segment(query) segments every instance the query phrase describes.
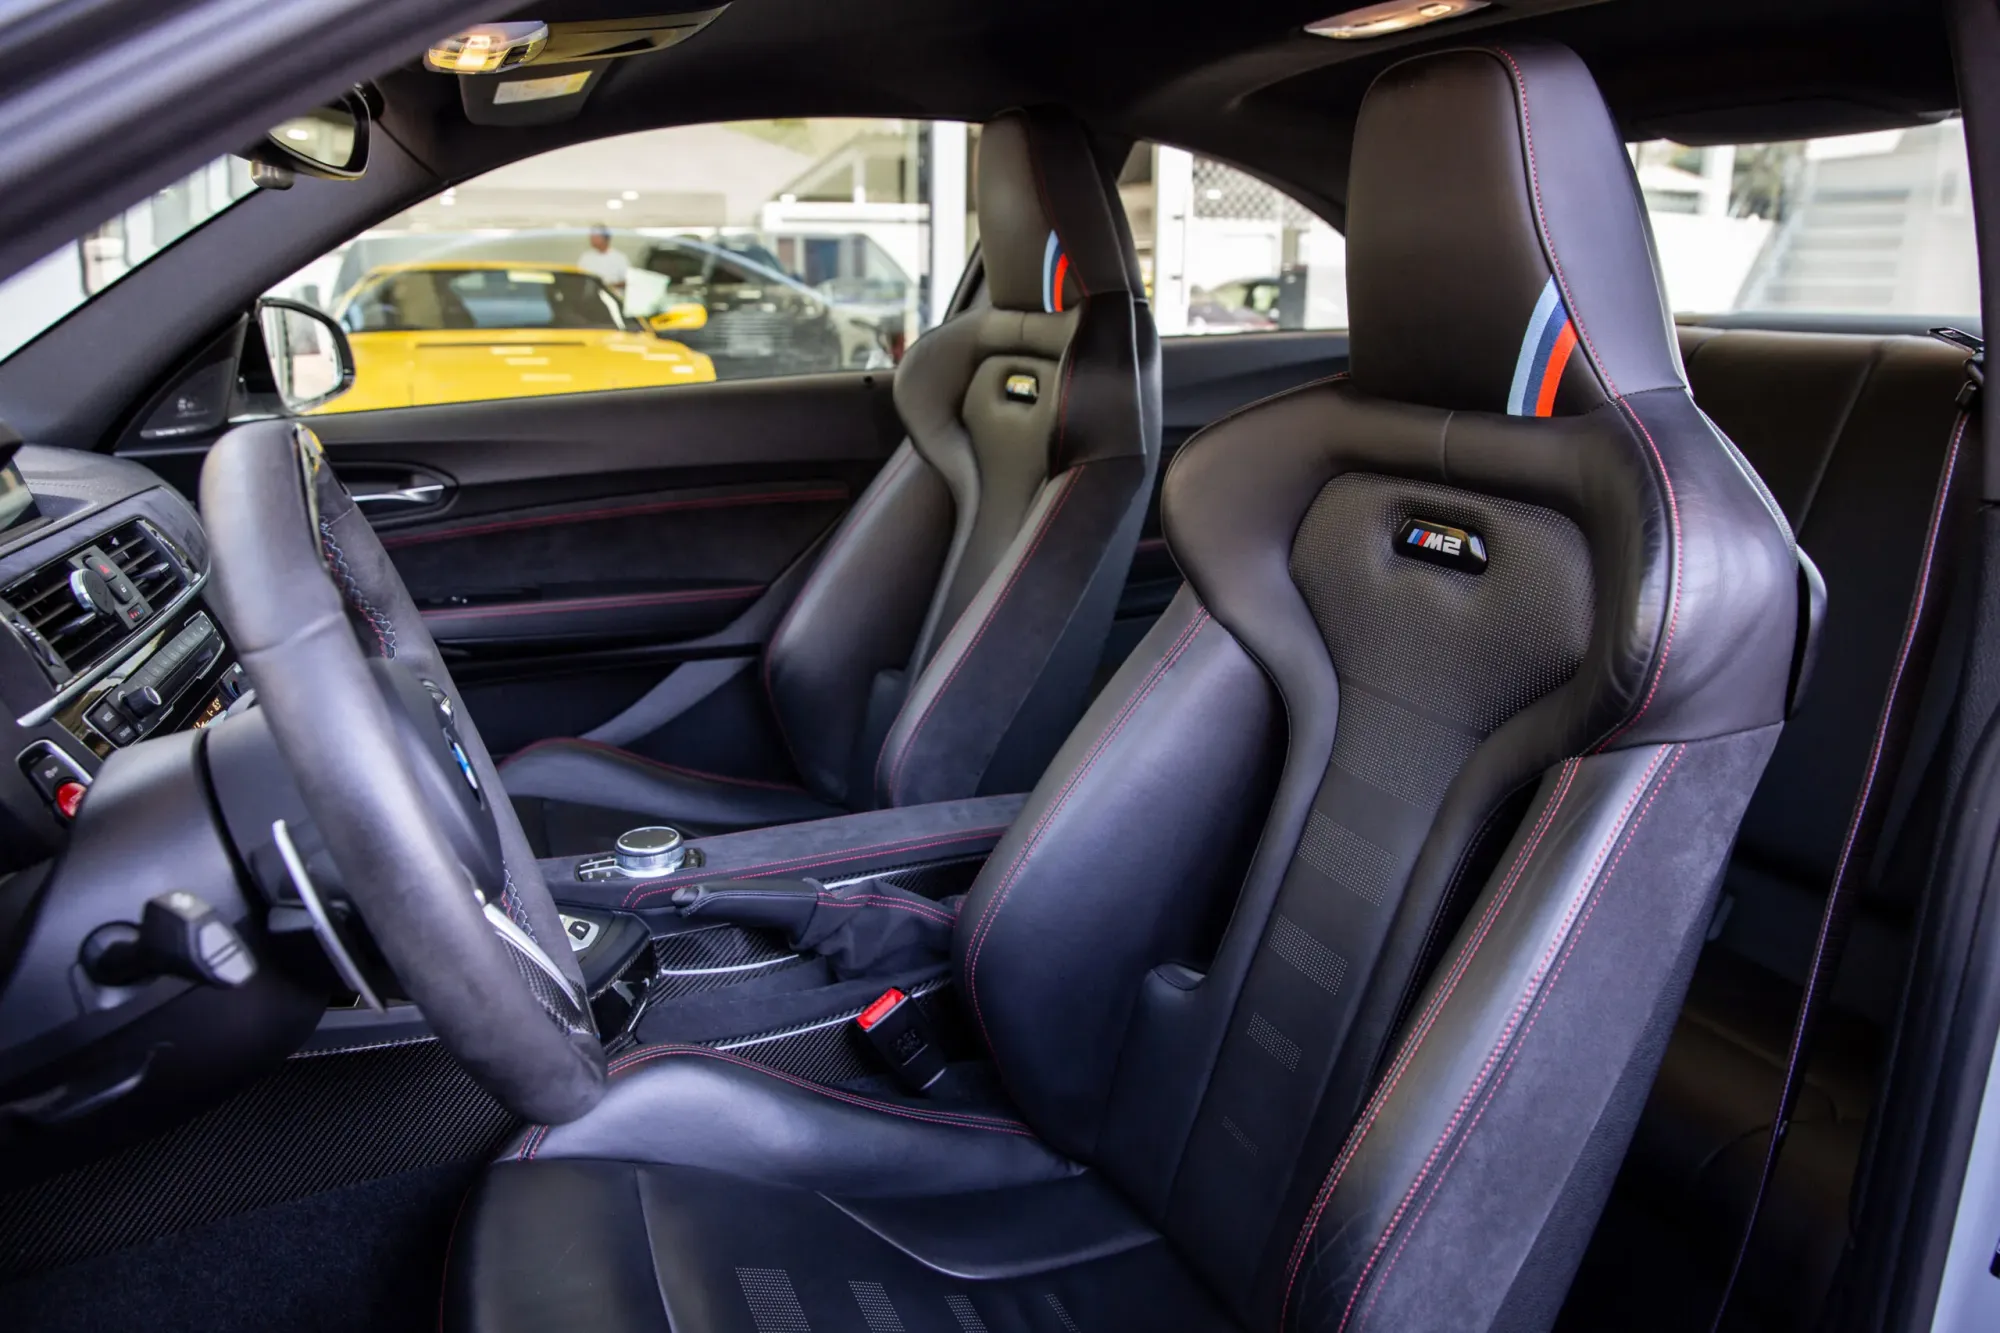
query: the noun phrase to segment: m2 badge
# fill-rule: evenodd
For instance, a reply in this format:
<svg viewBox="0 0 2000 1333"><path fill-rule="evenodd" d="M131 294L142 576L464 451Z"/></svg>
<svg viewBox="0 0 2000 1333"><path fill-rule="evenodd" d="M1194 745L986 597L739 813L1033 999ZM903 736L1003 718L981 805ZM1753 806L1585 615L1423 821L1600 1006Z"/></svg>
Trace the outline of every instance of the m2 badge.
<svg viewBox="0 0 2000 1333"><path fill-rule="evenodd" d="M1400 555L1476 575L1484 572L1488 564L1486 549L1479 535L1468 530L1431 521L1414 518L1406 521L1397 536L1394 549Z"/></svg>

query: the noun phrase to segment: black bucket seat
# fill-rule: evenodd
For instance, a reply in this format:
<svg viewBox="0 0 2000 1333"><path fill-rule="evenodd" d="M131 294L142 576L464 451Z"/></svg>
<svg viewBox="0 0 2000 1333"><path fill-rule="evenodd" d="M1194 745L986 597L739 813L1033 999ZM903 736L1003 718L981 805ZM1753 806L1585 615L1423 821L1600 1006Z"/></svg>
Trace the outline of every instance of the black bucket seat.
<svg viewBox="0 0 2000 1333"><path fill-rule="evenodd" d="M1122 208L1080 122L1054 109L1001 115L982 130L977 157L977 207L989 305L963 313L917 340L895 375L894 398L908 436L827 543L810 578L771 637L761 666L764 691L801 783L796 786L708 777L589 741L555 741L529 747L501 768L510 794L710 832L762 826L856 810L1028 790L1085 708L1153 484L1160 439L1159 348Z"/></svg>
<svg viewBox="0 0 2000 1333"><path fill-rule="evenodd" d="M620 1056L603 1103L578 1122L528 1131L475 1189L453 1244L446 1323L464 1329L955 1330L1540 1328L1552 1321L1631 1132L1693 965L1736 826L1780 731L1798 660L1801 569L1789 529L1751 472L1688 397L1629 160L1588 72L1567 50L1528 45L1422 55L1382 74L1358 115L1348 202L1352 373L1254 406L1211 428L1183 451L1164 485L1165 529L1188 585L1068 740L967 898L953 936L956 989L1007 1093L1005 1106L875 1097L779 1074L715 1049L654 1045Z"/></svg>

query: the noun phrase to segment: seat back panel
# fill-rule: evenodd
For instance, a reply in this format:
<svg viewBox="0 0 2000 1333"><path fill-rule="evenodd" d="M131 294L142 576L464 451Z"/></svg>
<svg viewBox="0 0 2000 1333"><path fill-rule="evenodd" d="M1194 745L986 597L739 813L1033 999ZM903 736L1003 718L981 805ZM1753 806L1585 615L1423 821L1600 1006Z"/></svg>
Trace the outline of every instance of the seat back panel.
<svg viewBox="0 0 2000 1333"><path fill-rule="evenodd" d="M1176 1182L1170 1217L1200 1263L1225 1290L1247 1290L1325 1093L1446 793L1478 745L1523 708L1572 680L1591 640L1594 594L1589 546L1576 524L1552 510L1410 479L1347 472L1326 483L1293 542L1291 572L1327 645L1339 686L1339 713L1329 764L1248 975ZM1490 560L1480 574L1449 568L1401 553L1402 533L1413 518L1476 533Z"/></svg>

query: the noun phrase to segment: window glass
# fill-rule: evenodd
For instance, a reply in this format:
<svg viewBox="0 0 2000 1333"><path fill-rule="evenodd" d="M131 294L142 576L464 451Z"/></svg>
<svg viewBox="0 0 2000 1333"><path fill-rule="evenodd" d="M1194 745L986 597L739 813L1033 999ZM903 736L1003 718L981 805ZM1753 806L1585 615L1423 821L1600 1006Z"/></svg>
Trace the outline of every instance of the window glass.
<svg viewBox="0 0 2000 1333"><path fill-rule="evenodd" d="M0 360L7 356L189 232L253 192L247 160L223 157L164 189L0 284Z"/></svg>
<svg viewBox="0 0 2000 1333"><path fill-rule="evenodd" d="M909 341L938 320L964 268L972 234L968 172L975 133L962 123L877 119L759 120L672 128L577 145L508 166L442 192L317 260L272 291L326 310L348 329L356 360L356 386L321 410L332 412L893 366Z"/></svg>
<svg viewBox="0 0 2000 1333"><path fill-rule="evenodd" d="M1656 140L1630 148L1655 232L1668 294L1678 312L1784 311L1953 317L1978 314L1979 287L1963 123L1954 119L1916 128L1800 141L1696 147Z"/></svg>
<svg viewBox="0 0 2000 1333"><path fill-rule="evenodd" d="M1135 147L1118 182L1160 332L1167 336L1346 327L1345 239L1328 223L1277 188L1228 164L1177 148L1143 142Z"/></svg>

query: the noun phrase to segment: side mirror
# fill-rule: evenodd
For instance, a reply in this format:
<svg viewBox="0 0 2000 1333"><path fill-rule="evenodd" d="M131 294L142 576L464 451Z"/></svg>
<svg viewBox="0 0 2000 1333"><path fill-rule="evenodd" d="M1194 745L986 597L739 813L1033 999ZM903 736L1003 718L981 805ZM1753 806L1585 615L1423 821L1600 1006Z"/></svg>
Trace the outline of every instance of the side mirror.
<svg viewBox="0 0 2000 1333"><path fill-rule="evenodd" d="M705 327L708 321L707 307L698 303L677 303L646 319L647 327L656 334L663 336L675 331L699 330Z"/></svg>
<svg viewBox="0 0 2000 1333"><path fill-rule="evenodd" d="M253 163L253 181L262 188L289 188L296 174L339 180L359 179L365 171L368 156L370 116L366 100L359 91L351 91L336 101L295 116L274 127L265 138L241 154Z"/></svg>
<svg viewBox="0 0 2000 1333"><path fill-rule="evenodd" d="M344 330L328 315L312 307L293 301L266 297L257 304L259 327L281 401L288 412L303 413L326 403L351 388L356 375L352 349Z"/></svg>

